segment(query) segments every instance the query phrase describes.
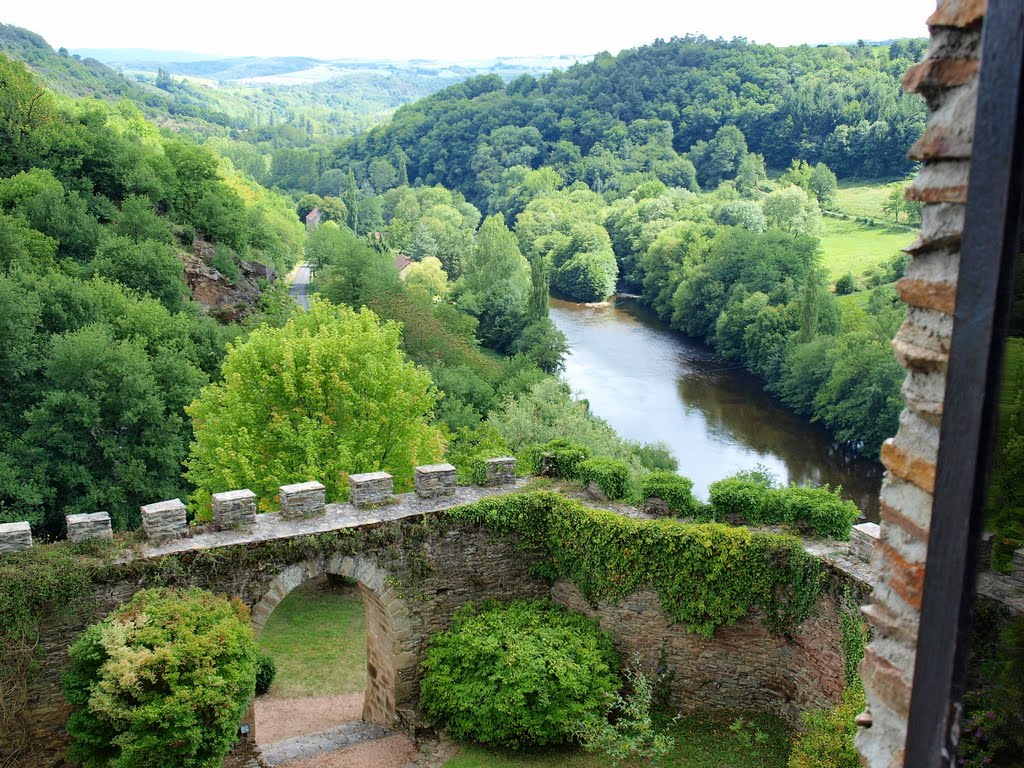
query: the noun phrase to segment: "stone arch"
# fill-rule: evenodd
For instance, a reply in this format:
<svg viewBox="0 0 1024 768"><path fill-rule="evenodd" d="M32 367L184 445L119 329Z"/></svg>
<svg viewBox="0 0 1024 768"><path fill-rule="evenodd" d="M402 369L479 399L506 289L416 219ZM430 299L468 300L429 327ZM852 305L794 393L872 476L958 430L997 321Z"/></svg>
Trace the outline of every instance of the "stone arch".
<svg viewBox="0 0 1024 768"><path fill-rule="evenodd" d="M297 586L322 574L341 575L358 582L366 614L367 638L367 686L364 699L363 720L393 728L408 720L414 710L412 681L416 671L416 653L408 644L413 635L410 614L404 600L391 586L392 578L375 560L367 557L335 555L328 560L310 560L289 566L280 572L270 583L267 590L252 609L252 619L255 632L260 632L275 608Z"/></svg>

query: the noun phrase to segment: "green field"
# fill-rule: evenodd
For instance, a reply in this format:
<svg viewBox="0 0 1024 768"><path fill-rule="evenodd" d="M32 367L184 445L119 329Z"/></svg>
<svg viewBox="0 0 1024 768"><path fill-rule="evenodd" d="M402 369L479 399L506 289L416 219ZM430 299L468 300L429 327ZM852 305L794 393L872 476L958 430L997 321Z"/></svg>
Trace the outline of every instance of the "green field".
<svg viewBox="0 0 1024 768"><path fill-rule="evenodd" d="M901 249L909 246L916 236L913 231L902 228L874 226L850 220L823 217L821 235L822 261L833 281L849 272L860 279L864 272L897 255Z"/></svg>
<svg viewBox="0 0 1024 768"><path fill-rule="evenodd" d="M674 750L664 758L649 762L625 763L626 766L652 765L656 768L769 768L784 768L787 763L792 735L782 719L772 716L748 717L742 727L735 730L729 726L735 721L730 718L711 718L701 715L693 715L681 719L668 728L677 741ZM508 753L467 746L454 758L444 764L444 768L604 768L610 764L606 756L574 750L554 750Z"/></svg>
<svg viewBox="0 0 1024 768"><path fill-rule="evenodd" d="M889 193L888 185L879 183L848 182L840 184L836 195L835 210L850 216L883 220L888 218L881 208Z"/></svg>
<svg viewBox="0 0 1024 768"><path fill-rule="evenodd" d="M259 645L276 661L277 673L271 691L273 695L290 698L360 692L366 688L366 634L365 611L358 589L354 585L335 588L328 586L325 580L318 578L294 589L275 609L258 639Z"/></svg>

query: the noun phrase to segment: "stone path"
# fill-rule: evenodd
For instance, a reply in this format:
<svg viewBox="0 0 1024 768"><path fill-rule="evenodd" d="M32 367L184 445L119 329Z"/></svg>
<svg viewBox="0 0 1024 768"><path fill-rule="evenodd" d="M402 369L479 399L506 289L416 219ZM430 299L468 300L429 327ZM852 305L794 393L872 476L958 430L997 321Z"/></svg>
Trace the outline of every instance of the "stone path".
<svg viewBox="0 0 1024 768"><path fill-rule="evenodd" d="M381 726L360 721L351 721L319 733L295 737L265 745L261 745L262 761L265 765L274 766L295 760L309 758L345 749L359 744L384 738L393 734L391 730Z"/></svg>

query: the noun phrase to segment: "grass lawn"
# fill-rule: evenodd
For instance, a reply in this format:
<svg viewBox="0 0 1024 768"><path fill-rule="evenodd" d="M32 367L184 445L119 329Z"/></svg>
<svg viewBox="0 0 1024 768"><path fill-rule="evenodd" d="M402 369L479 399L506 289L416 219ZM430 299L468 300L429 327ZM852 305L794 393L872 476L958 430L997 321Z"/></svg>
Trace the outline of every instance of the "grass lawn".
<svg viewBox="0 0 1024 768"><path fill-rule="evenodd" d="M366 635L365 612L358 588L354 586L330 587L324 578L309 581L293 590L275 609L258 638L259 645L273 658L277 666L277 674L270 693L285 698L352 693L366 690Z"/></svg>
<svg viewBox="0 0 1024 768"><path fill-rule="evenodd" d="M882 206L889 194L888 184L859 182L840 183L836 194L835 209L842 213L852 216L869 218L881 220L888 220L888 215L883 213Z"/></svg>
<svg viewBox="0 0 1024 768"><path fill-rule="evenodd" d="M690 715L669 726L677 744L670 754L652 764L659 768L785 768L788 759L792 734L785 722L775 716L760 716L748 718L743 728L736 732L729 728L736 718L711 718L707 715ZM606 768L610 762L605 756L567 749L512 753L499 752L467 745L459 755L445 763L444 768Z"/></svg>
<svg viewBox="0 0 1024 768"><path fill-rule="evenodd" d="M835 280L849 272L859 279L864 272L890 259L913 241L916 235L913 231L891 227L876 227L850 220L822 217L821 245L822 249L822 263L828 270L831 278Z"/></svg>

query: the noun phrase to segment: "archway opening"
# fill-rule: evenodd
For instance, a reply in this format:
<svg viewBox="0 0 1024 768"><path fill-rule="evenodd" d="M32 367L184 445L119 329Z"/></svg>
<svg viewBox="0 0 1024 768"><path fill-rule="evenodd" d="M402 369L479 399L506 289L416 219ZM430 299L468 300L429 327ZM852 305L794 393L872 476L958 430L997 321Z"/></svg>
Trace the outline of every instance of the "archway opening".
<svg viewBox="0 0 1024 768"><path fill-rule="evenodd" d="M414 655L404 648L403 640L408 634L408 614L403 602L388 585L388 576L374 562L363 558L335 557L328 561L309 561L288 567L274 578L252 612L257 641L278 667L271 689L254 703L255 739L269 765L305 765L307 758L328 753L348 754L360 750L368 753L369 764L401 767L416 755L410 738L396 733L409 685L402 682L414 667Z"/></svg>
<svg viewBox="0 0 1024 768"><path fill-rule="evenodd" d="M362 591L354 579L320 574L300 584L279 603L258 635L259 646L274 662L276 673L270 689L258 697L255 705L257 742L267 744L301 735L322 732L346 722L362 719L369 669L367 663L367 618Z"/></svg>

